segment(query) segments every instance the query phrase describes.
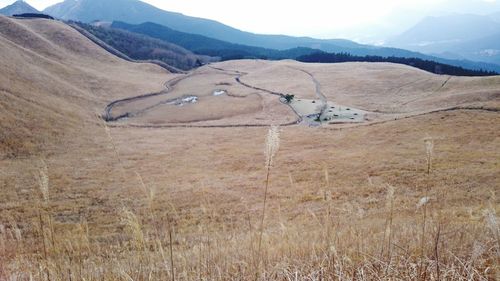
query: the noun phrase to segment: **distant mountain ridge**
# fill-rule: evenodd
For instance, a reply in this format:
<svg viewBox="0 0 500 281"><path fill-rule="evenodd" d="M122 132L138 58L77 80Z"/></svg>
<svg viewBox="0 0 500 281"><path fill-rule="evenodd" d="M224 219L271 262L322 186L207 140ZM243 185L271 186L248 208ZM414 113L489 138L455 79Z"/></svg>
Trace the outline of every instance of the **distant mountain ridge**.
<svg viewBox="0 0 500 281"><path fill-rule="evenodd" d="M237 44L211 38L201 35L188 33L177 31L165 26L154 23L148 22L137 25L114 21L110 27L144 35L155 38L178 45L200 55L206 55L214 57L218 57L222 60L241 59L294 59L297 57L317 52L317 50L308 48L301 48L299 47L286 50L280 50Z"/></svg>
<svg viewBox="0 0 500 281"><path fill-rule="evenodd" d="M298 47L305 47L333 51L338 47L345 47L354 48L364 46L349 40L338 39L324 40L305 37L295 37L280 35L261 35L242 31L212 20L205 19L187 16L177 13L165 11L143 2L136 0L67 0L44 9L44 12L58 18L65 20L75 20L87 23L97 20L108 21L121 21L133 24L138 24L146 22L154 22L171 28L178 31L201 35L232 43L282 50Z"/></svg>
<svg viewBox="0 0 500 281"><path fill-rule="evenodd" d="M396 48L386 48L360 44L347 40L338 39L324 40L302 37L296 37L277 35L260 35L242 31L212 20L197 18L162 10L138 0L67 0L47 8L44 12L51 15L64 20L74 20L89 23L95 21L105 21L109 22L120 21L132 24L141 24L147 22L152 22L179 32L188 33L192 35L199 35L216 40L248 47L252 46L265 49L284 50L295 49L301 52L306 48L320 50L333 53L349 53L356 56L413 57L429 60L435 60L439 62L476 70L481 69L487 70L500 71L500 66L464 60L439 59L434 56L424 55L417 52ZM165 40L160 34L150 34L154 31L145 29L139 33ZM239 58L240 54L236 53L233 58ZM218 53L211 53L210 56L218 56ZM166 41L180 45L179 42Z"/></svg>
<svg viewBox="0 0 500 281"><path fill-rule="evenodd" d="M34 13L40 13L39 11L24 1L20 0L18 0L12 4L0 9L0 14L8 16L12 16L17 14Z"/></svg>
<svg viewBox="0 0 500 281"><path fill-rule="evenodd" d="M407 31L389 41L399 46L419 46L423 47L444 42L449 42L471 40L488 36L496 33L500 31L500 23L487 16L467 14L461 15L454 15L439 17L428 17L424 19Z"/></svg>
<svg viewBox="0 0 500 281"><path fill-rule="evenodd" d="M294 48L286 50L275 50L230 43L202 36L176 31L164 26L154 23L149 22L137 25L129 24L121 22L112 22L111 27L125 30L141 34L162 40L178 45L196 53L205 55L222 57L222 60L245 58L294 59L298 57L316 53L319 49L305 48ZM441 63L476 70L483 70L500 72L500 66L495 64L479 63L462 59L449 59L432 56L396 48L379 48L371 46L353 48L341 47L336 46L330 53L348 53L355 56L370 56L391 57L418 58L424 60L430 60Z"/></svg>
<svg viewBox="0 0 500 281"><path fill-rule="evenodd" d="M500 65L500 13L483 16L480 15L461 14L439 17L427 17L409 30L398 36L388 41L386 45L450 58L457 59L459 58L498 64Z"/></svg>

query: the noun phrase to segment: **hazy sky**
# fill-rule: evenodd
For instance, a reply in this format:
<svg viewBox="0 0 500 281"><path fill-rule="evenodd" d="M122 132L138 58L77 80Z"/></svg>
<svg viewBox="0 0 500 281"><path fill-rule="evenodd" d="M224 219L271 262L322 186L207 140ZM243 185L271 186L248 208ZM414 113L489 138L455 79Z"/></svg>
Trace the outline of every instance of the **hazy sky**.
<svg viewBox="0 0 500 281"><path fill-rule="evenodd" d="M144 0L146 2L166 10L178 12L188 15L213 19L240 29L257 33L303 35L325 38L331 37L343 37L351 39L359 35L366 36L367 31L374 33L386 32L386 33L402 31L415 23L424 16L439 13L467 12L476 13L486 13L500 10L500 0L309 0L305 1L281 0L260 0L246 1L224 0ZM62 0L27 0L26 2L39 9L49 6ZM0 6L4 6L15 1L13 0L0 0Z"/></svg>

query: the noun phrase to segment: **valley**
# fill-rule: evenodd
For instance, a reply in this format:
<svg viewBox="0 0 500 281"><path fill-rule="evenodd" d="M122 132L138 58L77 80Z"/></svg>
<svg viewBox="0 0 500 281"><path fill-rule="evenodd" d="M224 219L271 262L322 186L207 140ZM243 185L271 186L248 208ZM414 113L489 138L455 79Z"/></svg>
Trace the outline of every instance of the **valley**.
<svg viewBox="0 0 500 281"><path fill-rule="evenodd" d="M44 19L22 19L0 16L0 280L499 280L498 239L500 132L500 76L464 77L434 74L402 64L359 62L337 63L304 63L293 60L272 61L253 59L212 62L182 73L173 73L153 63L127 61L111 54L64 22ZM294 95L288 104L285 95Z"/></svg>

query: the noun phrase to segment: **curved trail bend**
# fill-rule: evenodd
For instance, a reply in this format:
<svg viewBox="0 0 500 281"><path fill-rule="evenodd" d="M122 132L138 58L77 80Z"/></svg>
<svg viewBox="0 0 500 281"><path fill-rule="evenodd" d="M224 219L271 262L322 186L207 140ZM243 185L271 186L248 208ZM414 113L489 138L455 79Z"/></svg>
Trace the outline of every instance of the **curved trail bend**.
<svg viewBox="0 0 500 281"><path fill-rule="evenodd" d="M103 119L107 122L113 122L142 113L169 102L171 100L162 101L143 109L133 112L127 112L118 116L113 116L112 112L114 107L128 103L135 102L139 100L165 95L167 95L174 89L175 85L184 80L196 75L202 75L202 73L196 73L196 70L183 76L174 78L165 82L164 85L165 89L156 93L152 93L116 100L108 104L104 110ZM130 124L124 126L144 128L226 128L249 127L267 127L272 124L246 124L224 125L188 125L190 124L182 125L175 124L169 125L138 125ZM245 87L267 93L276 96L282 97L283 94L250 85L241 81L241 77L248 74L248 73L232 70L228 70L216 67L208 66L210 68L224 73L228 75L233 75L236 82ZM276 125L283 126L291 126L296 125L302 122L302 117L294 110L289 106L297 116L297 120L290 122ZM114 125L113 127L123 127Z"/></svg>
<svg viewBox="0 0 500 281"><path fill-rule="evenodd" d="M160 105L164 104L169 101L163 101L138 111L134 113L128 112L116 117L112 117L112 111L115 106L157 96L168 95L174 89L175 85L184 80L193 76L202 74L195 71L169 80L164 83L165 89L157 93L151 93L122 99L114 101L107 105L104 111L103 117L105 121L110 122L133 116L138 113L144 112ZM431 114L443 112L466 110L471 111L485 111L499 113L500 109L496 108L474 107L464 107L457 106L446 108L411 114L399 117L393 119L376 121L361 123L341 128L329 128L334 130L339 129L346 129L357 128L363 126L371 126L408 119ZM111 127L155 128L153 129L168 128L224 128L267 127L272 124L246 124L224 125L210 125L172 124L158 125L128 124L124 125L110 124ZM207 67L224 73L228 75L232 75L237 83L245 87L282 98L285 94L250 85L245 82L241 81L242 77L249 73L234 70L230 70L209 66ZM316 88L316 94L320 100L327 102L327 99L321 91L321 84L317 80L312 73L301 69L290 67L290 68L304 73L310 76ZM279 124L279 126L295 126L302 122L302 117L289 105L287 106L298 116L297 120L289 123ZM439 89L443 88L452 77L449 77Z"/></svg>

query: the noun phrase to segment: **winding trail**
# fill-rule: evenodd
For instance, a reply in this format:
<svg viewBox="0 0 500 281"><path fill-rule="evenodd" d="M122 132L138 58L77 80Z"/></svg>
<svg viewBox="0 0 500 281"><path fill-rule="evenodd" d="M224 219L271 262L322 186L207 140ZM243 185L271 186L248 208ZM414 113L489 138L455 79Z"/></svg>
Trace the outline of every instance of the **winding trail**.
<svg viewBox="0 0 500 281"><path fill-rule="evenodd" d="M136 112L128 112L113 118L112 111L115 106L137 101L143 99L169 94L179 82L196 75L203 75L195 71L169 80L164 83L165 89L157 93L152 93L126 98L114 101L107 105L104 111L103 118L108 122L117 121L151 109L169 102L170 100L163 101ZM470 111L475 111L500 112L500 108L474 107L466 107L456 106L454 107L446 108L411 114L379 121L369 121L364 123L346 124L347 126L339 128L328 128L331 130L343 130L356 128L364 126L371 126L383 124L442 112L461 111L465 110ZM180 128L249 128L268 127L272 124L245 124L223 125L204 125L182 124L149 125L139 124L116 124L110 123L109 127L157 129ZM232 75L237 83L245 87L279 97L281 102L289 107L298 117L296 121L280 124L275 124L284 127L299 125L303 120L301 116L288 104L283 101L284 94L274 91L254 86L240 80L242 77L249 74L248 73L235 70L230 70L209 66L207 67L224 73L228 75ZM289 68L305 73L310 76L316 87L316 94L320 100L327 102L327 97L321 92L321 85L311 72L301 69L290 67ZM453 77L449 76L443 83L434 93L442 89L449 81ZM378 114L384 112L374 112ZM330 124L335 125L335 123Z"/></svg>
<svg viewBox="0 0 500 281"><path fill-rule="evenodd" d="M118 100L112 102L106 106L103 117L105 121L110 122L117 121L121 119L130 117L134 115L134 113L128 112L118 116L114 117L112 115L112 111L115 106L120 105L126 103L134 102L139 100L163 95L167 95L173 88L173 86L181 81L195 75L192 73L181 77L177 77L167 81L164 84L165 89L161 91L156 93L152 93L131 97ZM150 107L149 109L154 107L163 103L163 102Z"/></svg>
<svg viewBox="0 0 500 281"><path fill-rule="evenodd" d="M325 104L329 103L328 102L327 97L323 94L320 82L319 82L311 72L302 69L291 67L289 66L288 68L296 70L302 72L306 74L310 77L313 82L315 86L315 91L318 98L320 100Z"/></svg>
<svg viewBox="0 0 500 281"><path fill-rule="evenodd" d="M452 78L452 76L449 76L440 86L439 88L423 96L420 96L411 100L405 102L400 105L405 106L409 104L417 101L422 100L435 94L444 88Z"/></svg>
<svg viewBox="0 0 500 281"><path fill-rule="evenodd" d="M150 106L134 112L127 112L117 116L113 116L112 111L116 106L138 101L140 100L169 94L174 89L175 85L184 80L196 75L202 75L202 73L197 73L195 71L182 76L174 78L165 82L164 85L165 89L159 92L135 96L114 101L107 105L104 111L103 118L106 122L112 122L131 117L172 101L172 99L159 102ZM188 124L182 125L176 124L168 125L145 125L127 124L128 127L149 128L226 128L249 127L267 127L272 124L245 124L223 125L192 125ZM226 74L235 76L235 81L239 84L245 87L263 92L280 97L280 101L283 103L281 99L284 95L280 93L265 89L250 85L241 81L241 77L248 74L248 73L235 70L228 70L211 66L207 66L210 68L222 72ZM297 115L297 120L287 123L275 124L281 126L291 126L296 125L302 122L302 117L288 104L284 103ZM114 127L123 127L123 125L111 125Z"/></svg>

